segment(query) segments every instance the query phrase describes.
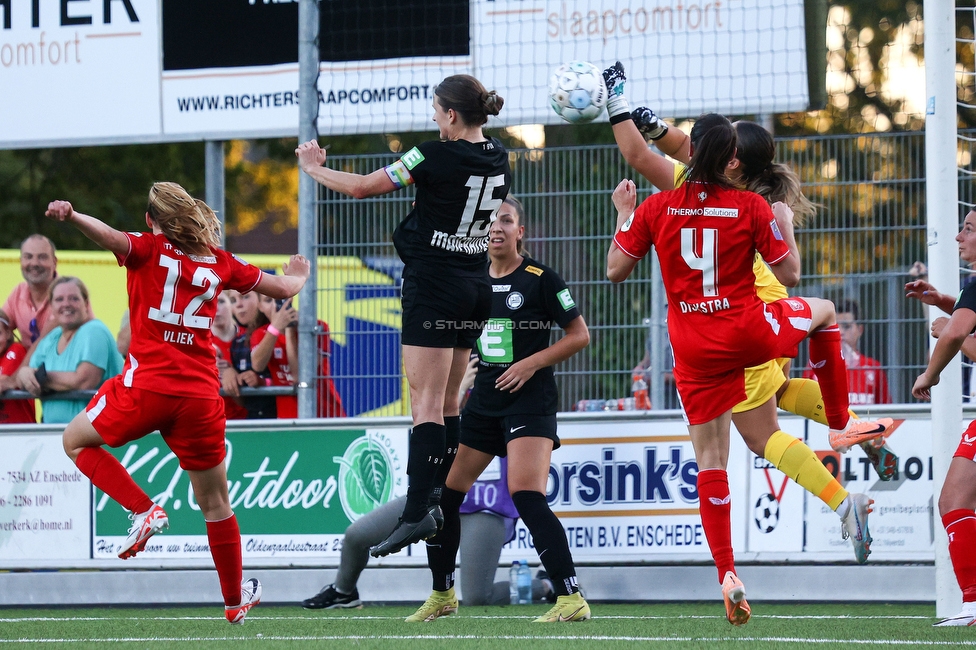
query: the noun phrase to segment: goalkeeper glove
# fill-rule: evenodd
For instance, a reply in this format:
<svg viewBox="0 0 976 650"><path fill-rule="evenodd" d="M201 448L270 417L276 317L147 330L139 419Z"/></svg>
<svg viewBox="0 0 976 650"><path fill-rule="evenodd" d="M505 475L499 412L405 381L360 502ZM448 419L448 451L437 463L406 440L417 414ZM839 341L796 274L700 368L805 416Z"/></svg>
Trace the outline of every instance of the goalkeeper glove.
<svg viewBox="0 0 976 650"><path fill-rule="evenodd" d="M660 140L668 131L668 125L651 110L647 107L638 107L633 111L631 115L639 131L647 138L654 141Z"/></svg>
<svg viewBox="0 0 976 650"><path fill-rule="evenodd" d="M611 124L616 124L630 118L630 110L629 105L624 95L624 85L626 78L622 63L618 61L613 65L604 70L603 74L608 93L607 109Z"/></svg>

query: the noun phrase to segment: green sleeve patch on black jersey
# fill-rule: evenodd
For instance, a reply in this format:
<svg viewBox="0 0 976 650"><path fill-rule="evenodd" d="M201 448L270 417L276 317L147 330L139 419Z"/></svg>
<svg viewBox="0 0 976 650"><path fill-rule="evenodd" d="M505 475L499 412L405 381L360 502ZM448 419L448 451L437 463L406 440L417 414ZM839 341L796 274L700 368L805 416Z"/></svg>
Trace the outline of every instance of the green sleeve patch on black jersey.
<svg viewBox="0 0 976 650"><path fill-rule="evenodd" d="M412 170L419 164L425 160L425 158L418 148L414 147L400 158L407 169Z"/></svg>
<svg viewBox="0 0 976 650"><path fill-rule="evenodd" d="M557 293L557 298L565 311L568 311L576 306L575 302L568 288L565 288Z"/></svg>
<svg viewBox="0 0 976 650"><path fill-rule="evenodd" d="M490 318L487 322L480 337L477 342L481 359L487 363L512 363L514 359L513 328L513 320L508 318Z"/></svg>

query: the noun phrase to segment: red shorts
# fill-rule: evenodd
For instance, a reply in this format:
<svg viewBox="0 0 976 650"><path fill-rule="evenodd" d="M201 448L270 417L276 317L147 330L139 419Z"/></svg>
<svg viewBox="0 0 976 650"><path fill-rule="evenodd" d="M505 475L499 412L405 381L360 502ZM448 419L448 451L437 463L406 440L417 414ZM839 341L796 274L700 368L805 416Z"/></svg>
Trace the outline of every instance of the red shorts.
<svg viewBox="0 0 976 650"><path fill-rule="evenodd" d="M759 365L772 359L796 356L799 343L808 336L811 325L811 309L804 300L797 298L786 298L767 304L765 308L765 324L750 331L750 339L741 351L741 367L716 366L714 371L708 372L683 366L679 358L675 359L674 375L676 387L689 424L701 424L711 421L746 399L745 382L745 368ZM697 357L708 360L708 350L698 350ZM728 350L717 351L717 356L727 357Z"/></svg>
<svg viewBox="0 0 976 650"><path fill-rule="evenodd" d="M163 394L124 386L121 374L105 382L91 400L86 410L87 416L95 429L110 447L119 447L158 430L184 470L203 471L219 465L225 458L225 427L224 404L220 397L206 398L191 398Z"/></svg>
<svg viewBox="0 0 976 650"><path fill-rule="evenodd" d="M973 420L963 434L960 442L953 456L967 459L972 461L976 461L976 420Z"/></svg>

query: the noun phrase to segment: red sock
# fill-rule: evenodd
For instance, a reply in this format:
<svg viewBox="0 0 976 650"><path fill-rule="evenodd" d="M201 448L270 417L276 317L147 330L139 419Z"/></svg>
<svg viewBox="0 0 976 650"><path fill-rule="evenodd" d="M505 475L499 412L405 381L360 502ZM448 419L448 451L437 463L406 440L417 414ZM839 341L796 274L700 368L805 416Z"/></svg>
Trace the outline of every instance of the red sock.
<svg viewBox="0 0 976 650"><path fill-rule="evenodd" d="M149 496L134 482L126 469L113 455L101 447L85 447L79 454L75 462L78 468L93 484L126 509L135 513L143 513L150 509L153 503Z"/></svg>
<svg viewBox="0 0 976 650"><path fill-rule="evenodd" d="M810 333L809 357L822 392L826 417L829 428L837 430L844 429L849 419L849 402L846 366L841 354L841 337L837 324Z"/></svg>
<svg viewBox="0 0 976 650"><path fill-rule="evenodd" d="M218 575L225 606L232 606L240 604L241 600L242 566L242 556L240 532L236 516L232 515L228 518L218 521L206 521L207 533L211 552Z"/></svg>
<svg viewBox="0 0 976 650"><path fill-rule="evenodd" d="M949 538L948 548L953 568L959 585L963 593L963 602L976 602L976 515L973 510L964 510L960 509L951 511L942 517L942 521Z"/></svg>
<svg viewBox="0 0 976 650"><path fill-rule="evenodd" d="M726 572L730 571L735 572L731 535L731 501L727 471L719 469L699 470L697 481L701 520L709 547L718 572L719 584L723 581Z"/></svg>

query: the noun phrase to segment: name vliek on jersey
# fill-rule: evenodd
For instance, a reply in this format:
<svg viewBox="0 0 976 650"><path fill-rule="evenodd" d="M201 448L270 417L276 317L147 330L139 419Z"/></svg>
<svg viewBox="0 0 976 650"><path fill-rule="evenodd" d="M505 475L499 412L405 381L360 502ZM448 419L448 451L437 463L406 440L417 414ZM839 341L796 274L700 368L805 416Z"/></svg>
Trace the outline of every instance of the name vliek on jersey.
<svg viewBox="0 0 976 650"><path fill-rule="evenodd" d="M467 254L481 254L487 252L488 248L488 239L487 235L482 237L466 237L454 235L435 230L431 240L431 246L443 249L452 252L457 252Z"/></svg>
<svg viewBox="0 0 976 650"><path fill-rule="evenodd" d="M679 305L682 313L698 313L709 314L728 309L731 307L728 298L722 298L692 303L688 303L683 301L679 301Z"/></svg>
<svg viewBox="0 0 976 650"><path fill-rule="evenodd" d="M163 338L164 342L173 343L183 345L193 345L194 339L194 334L189 332L182 332L170 330L165 330L163 333Z"/></svg>

